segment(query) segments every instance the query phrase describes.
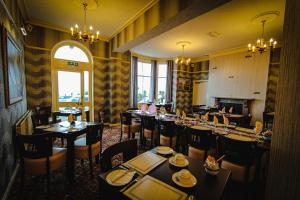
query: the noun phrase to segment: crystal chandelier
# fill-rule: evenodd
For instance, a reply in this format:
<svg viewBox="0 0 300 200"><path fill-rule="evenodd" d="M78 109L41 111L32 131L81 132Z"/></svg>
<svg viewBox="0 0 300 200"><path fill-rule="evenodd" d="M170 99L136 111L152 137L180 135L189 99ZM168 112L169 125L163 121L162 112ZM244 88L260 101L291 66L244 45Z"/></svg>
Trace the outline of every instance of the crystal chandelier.
<svg viewBox="0 0 300 200"><path fill-rule="evenodd" d="M92 25L89 28L89 30L87 30L86 20L86 16L87 8L88 5L85 0L82 4L84 9L84 19L83 32L80 30L78 24L75 24L74 29L72 26L71 29L71 35L73 39L81 41L87 42L87 41L92 44L93 43L99 41L99 31L96 32L96 34L94 34Z"/></svg>
<svg viewBox="0 0 300 200"><path fill-rule="evenodd" d="M191 58L185 57L184 54L184 50L186 46L191 44L191 42L187 41L180 41L175 44L183 46L182 47L182 55L177 57L175 60L175 63L178 64L184 64L189 65L191 61Z"/></svg>
<svg viewBox="0 0 300 200"><path fill-rule="evenodd" d="M276 47L277 43L277 41L272 38L267 42L264 38L264 31L266 20L263 20L261 21L262 25L262 33L261 38L257 39L256 44L253 44L249 43L248 46L248 51L254 53L258 51L258 52L262 53L266 51L268 49L272 49Z"/></svg>

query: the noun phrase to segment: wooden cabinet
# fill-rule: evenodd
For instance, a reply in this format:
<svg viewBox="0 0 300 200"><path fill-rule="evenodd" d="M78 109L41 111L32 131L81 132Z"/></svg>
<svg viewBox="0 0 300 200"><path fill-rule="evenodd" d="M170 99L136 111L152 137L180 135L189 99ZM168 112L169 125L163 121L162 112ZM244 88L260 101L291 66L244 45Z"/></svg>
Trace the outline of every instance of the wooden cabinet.
<svg viewBox="0 0 300 200"><path fill-rule="evenodd" d="M209 79L208 88L208 93L210 97L238 98L243 99L265 99L267 86L267 82L269 63L269 51L262 54L250 54L246 52L242 52L213 58L210 61Z"/></svg>

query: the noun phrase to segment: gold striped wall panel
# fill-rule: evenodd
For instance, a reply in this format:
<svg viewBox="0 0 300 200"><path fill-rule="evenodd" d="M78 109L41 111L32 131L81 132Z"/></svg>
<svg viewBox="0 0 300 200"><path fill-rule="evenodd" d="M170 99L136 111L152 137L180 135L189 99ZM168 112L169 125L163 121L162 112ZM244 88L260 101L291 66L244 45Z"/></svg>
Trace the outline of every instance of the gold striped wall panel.
<svg viewBox="0 0 300 200"><path fill-rule="evenodd" d="M210 61L201 61L203 62L192 63L192 64L188 66L184 65L175 65L173 73L173 87L172 91L174 107L183 110L187 113L190 113L192 110L192 92L193 80L208 80L209 62ZM177 89L177 79L179 78L186 78L191 80L191 89L188 91L181 91Z"/></svg>
<svg viewBox="0 0 300 200"><path fill-rule="evenodd" d="M52 101L52 95L51 72L51 56L50 51L37 50L25 48L25 55L26 77L26 82L27 98L28 108L32 109L39 105L51 105Z"/></svg>

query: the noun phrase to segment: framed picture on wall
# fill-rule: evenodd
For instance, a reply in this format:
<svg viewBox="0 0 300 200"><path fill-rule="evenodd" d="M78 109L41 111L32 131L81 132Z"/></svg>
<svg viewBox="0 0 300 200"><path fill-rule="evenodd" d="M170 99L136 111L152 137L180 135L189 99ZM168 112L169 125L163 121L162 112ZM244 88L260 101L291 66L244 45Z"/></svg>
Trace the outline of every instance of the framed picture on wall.
<svg viewBox="0 0 300 200"><path fill-rule="evenodd" d="M22 66L22 54L21 50L12 37L5 28L3 25L1 28L1 39L3 54L3 75L4 81L5 99L6 107L7 107L22 100L23 96L23 91Z"/></svg>
<svg viewBox="0 0 300 200"><path fill-rule="evenodd" d="M177 90L182 91L190 91L191 89L191 79L187 78L185 78L179 77L177 80Z"/></svg>

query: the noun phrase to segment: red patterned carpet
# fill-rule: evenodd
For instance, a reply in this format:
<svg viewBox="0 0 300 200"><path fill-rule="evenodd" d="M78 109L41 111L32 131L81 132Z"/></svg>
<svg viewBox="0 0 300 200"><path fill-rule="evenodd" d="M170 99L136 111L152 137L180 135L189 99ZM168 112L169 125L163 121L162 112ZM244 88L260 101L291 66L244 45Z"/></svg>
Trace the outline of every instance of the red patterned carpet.
<svg viewBox="0 0 300 200"><path fill-rule="evenodd" d="M84 167L82 167L79 160L75 160L75 184L73 189L68 189L68 185L66 183L65 171L64 170L53 173L51 179L51 199L57 199L55 200L66 199L98 199L98 188L97 175L100 171L99 166L94 162L94 173L95 177L92 179L90 178L89 171L88 161L84 162ZM17 180L11 192L9 199L40 199L46 199L47 195L46 190L46 181L45 177L35 177L25 176L25 182L22 196L20 198L19 190L20 186L20 182L19 177ZM118 127L111 128L113 129L107 128L104 129L103 138L103 150L109 146L113 144L118 143L120 138L120 128ZM57 143L60 144L60 140L57 140ZM126 135L122 137L126 140Z"/></svg>

